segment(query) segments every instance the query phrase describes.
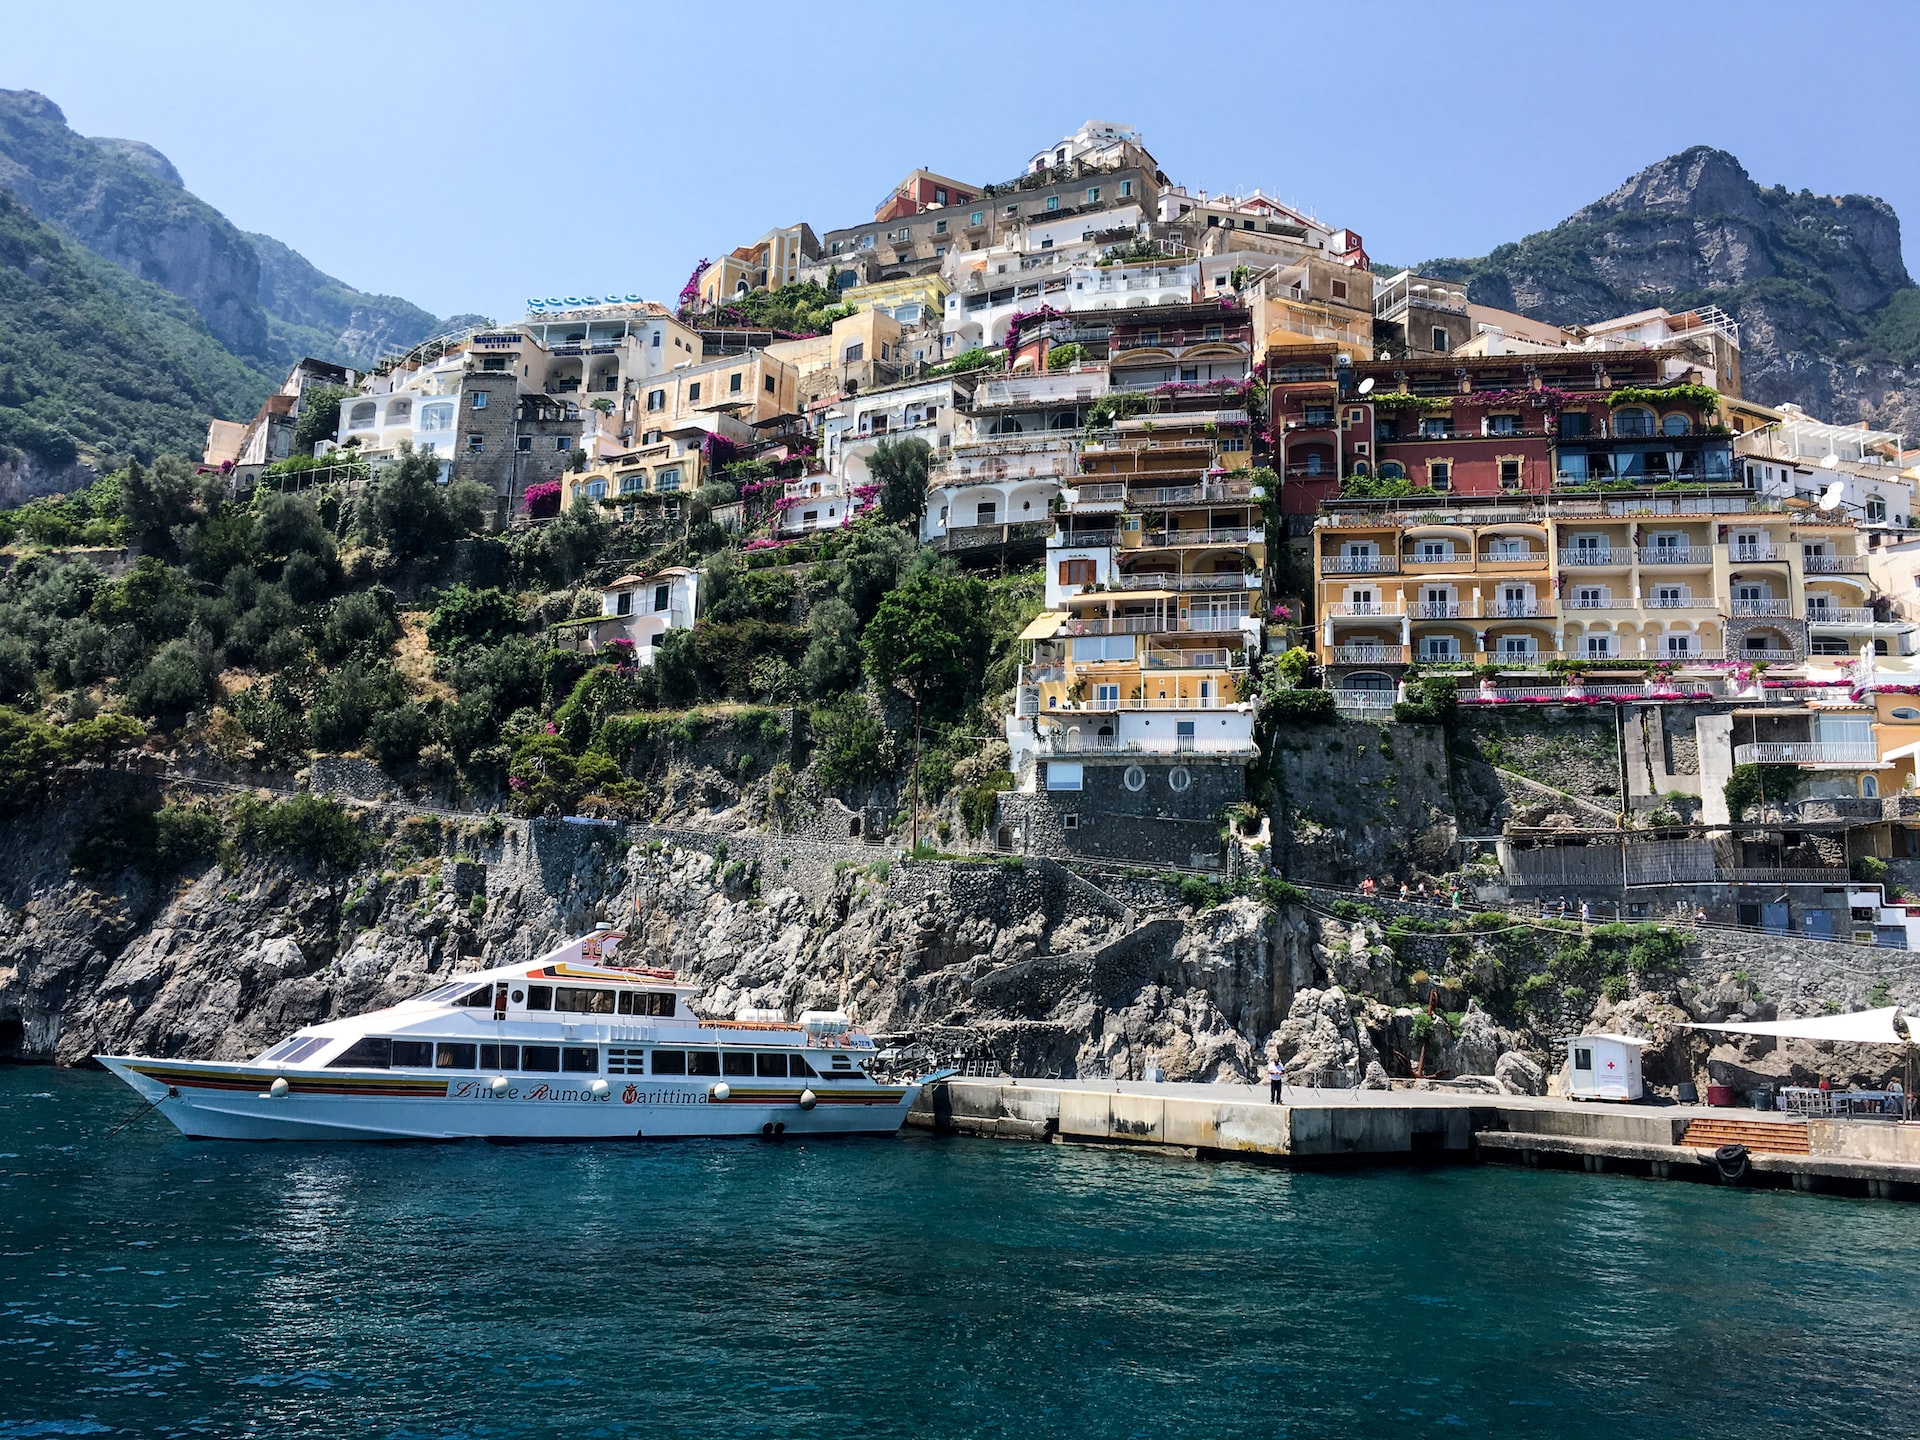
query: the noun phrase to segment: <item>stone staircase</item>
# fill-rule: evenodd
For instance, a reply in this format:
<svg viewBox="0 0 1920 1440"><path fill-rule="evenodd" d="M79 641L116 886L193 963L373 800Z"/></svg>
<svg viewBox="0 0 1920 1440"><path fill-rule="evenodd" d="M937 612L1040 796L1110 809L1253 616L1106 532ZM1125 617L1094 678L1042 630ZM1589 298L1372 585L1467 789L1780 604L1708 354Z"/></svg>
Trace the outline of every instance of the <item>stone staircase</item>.
<svg viewBox="0 0 1920 1440"><path fill-rule="evenodd" d="M1715 1116L1692 1119L1679 1143L1683 1147L1709 1149L1731 1144L1744 1145L1750 1152L1797 1155L1810 1154L1808 1134L1804 1123L1795 1121L1723 1118Z"/></svg>

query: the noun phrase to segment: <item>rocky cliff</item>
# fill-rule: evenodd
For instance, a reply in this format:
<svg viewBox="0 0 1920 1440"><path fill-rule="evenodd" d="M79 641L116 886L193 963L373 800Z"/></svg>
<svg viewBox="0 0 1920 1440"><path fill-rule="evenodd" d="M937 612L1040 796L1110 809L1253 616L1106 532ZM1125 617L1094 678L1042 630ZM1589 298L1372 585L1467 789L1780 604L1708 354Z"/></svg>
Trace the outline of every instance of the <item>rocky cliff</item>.
<svg viewBox="0 0 1920 1440"><path fill-rule="evenodd" d="M1696 146L1651 166L1560 224L1475 260L1431 262L1424 270L1467 282L1471 300L1561 324L1586 323L1658 305L1674 310L1716 303L1740 322L1745 394L1765 404L1792 401L1821 417L1911 431L1920 427L1920 298L1902 260L1899 219L1886 202L1867 196L1823 196L1756 184L1732 154Z"/></svg>
<svg viewBox="0 0 1920 1440"><path fill-rule="evenodd" d="M71 130L56 103L32 91L0 91L0 188L11 190L34 215L113 264L189 303L221 345L251 365L275 375L306 353L362 368L384 352L413 343L439 328L435 317L402 299L361 292L319 271L296 252L269 237L243 233L223 215L187 189L173 163L151 146L136 140L86 138Z"/></svg>

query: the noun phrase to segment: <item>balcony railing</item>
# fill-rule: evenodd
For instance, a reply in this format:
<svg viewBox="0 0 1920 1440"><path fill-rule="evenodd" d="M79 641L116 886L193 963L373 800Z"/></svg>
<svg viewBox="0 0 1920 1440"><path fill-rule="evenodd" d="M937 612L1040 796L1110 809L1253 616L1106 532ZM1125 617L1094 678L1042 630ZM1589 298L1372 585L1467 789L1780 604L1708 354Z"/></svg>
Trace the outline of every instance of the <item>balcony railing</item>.
<svg viewBox="0 0 1920 1440"><path fill-rule="evenodd" d="M1144 535L1144 543L1153 548L1190 546L1243 545L1265 540L1264 529L1257 531L1244 527L1226 527L1222 528L1200 528L1148 531Z"/></svg>
<svg viewBox="0 0 1920 1440"><path fill-rule="evenodd" d="M1326 575L1385 573L1397 573L1399 568L1399 558L1393 555L1373 554L1369 555L1347 555L1323 557L1321 561L1321 574Z"/></svg>
<svg viewBox="0 0 1920 1440"><path fill-rule="evenodd" d="M1480 614L1485 618L1524 618L1549 617L1555 615L1555 606L1551 600L1535 600L1519 601L1496 599L1484 603Z"/></svg>
<svg viewBox="0 0 1920 1440"><path fill-rule="evenodd" d="M1180 574L1124 573L1115 578L1114 587L1123 590L1146 590L1161 589L1174 591L1225 590L1257 589L1261 583L1258 573L1239 574Z"/></svg>
<svg viewBox="0 0 1920 1440"><path fill-rule="evenodd" d="M1845 765L1869 766L1878 763L1877 749L1872 742L1764 742L1736 745L1734 753L1735 765L1750 764Z"/></svg>
<svg viewBox="0 0 1920 1440"><path fill-rule="evenodd" d="M1732 614L1736 617L1789 617L1792 613L1791 601L1783 599L1736 599L1732 603Z"/></svg>
<svg viewBox="0 0 1920 1440"><path fill-rule="evenodd" d="M1135 486L1129 493L1130 501L1141 507L1188 504L1227 503L1245 503L1251 499L1251 484L1243 481L1232 482L1149 487Z"/></svg>
<svg viewBox="0 0 1920 1440"><path fill-rule="evenodd" d="M1354 601L1350 602L1334 602L1324 606L1324 612L1328 617L1339 618L1400 616L1406 613L1403 602L1369 601Z"/></svg>
<svg viewBox="0 0 1920 1440"><path fill-rule="evenodd" d="M1127 495L1127 486L1120 482L1102 482L1098 483L1082 483L1074 487L1076 497L1073 503L1074 508L1087 508L1111 504L1117 507L1124 505Z"/></svg>
<svg viewBox="0 0 1920 1440"><path fill-rule="evenodd" d="M1582 549L1562 549L1559 553L1559 561L1562 567L1611 566L1624 566L1630 563L1633 551L1624 547L1602 547Z"/></svg>
<svg viewBox="0 0 1920 1440"><path fill-rule="evenodd" d="M1414 603L1408 607L1407 612L1411 618L1418 620L1433 620L1471 618L1474 612L1473 606L1463 602L1446 602L1424 601Z"/></svg>
<svg viewBox="0 0 1920 1440"><path fill-rule="evenodd" d="M1610 597L1590 599L1577 597L1564 601L1564 608L1568 611L1597 611L1630 610L1640 608L1640 602L1632 598Z"/></svg>
<svg viewBox="0 0 1920 1440"><path fill-rule="evenodd" d="M1102 548L1116 546L1119 532L1111 529L1095 530L1076 529L1071 531L1059 531L1048 537L1047 544L1049 549L1068 548Z"/></svg>
<svg viewBox="0 0 1920 1440"><path fill-rule="evenodd" d="M1237 757L1250 757L1259 753L1251 739L1221 739L1191 736L1152 740L1109 736L1056 736L1044 733L1036 742L1037 753L1043 756L1068 756L1092 754L1137 755L1164 755L1197 754ZM1178 708L1190 710L1203 707L1188 703Z"/></svg>
<svg viewBox="0 0 1920 1440"><path fill-rule="evenodd" d="M1640 564L1710 564L1712 560L1712 550L1710 546L1695 546L1642 547L1637 551Z"/></svg>
<svg viewBox="0 0 1920 1440"><path fill-rule="evenodd" d="M1867 572L1867 556L1817 555L1806 555L1803 560L1803 570L1809 574L1863 574Z"/></svg>
<svg viewBox="0 0 1920 1440"><path fill-rule="evenodd" d="M1479 557L1482 564L1511 564L1515 565L1546 564L1548 559L1546 551L1532 551L1506 552L1491 550L1482 552Z"/></svg>
<svg viewBox="0 0 1920 1440"><path fill-rule="evenodd" d="M1770 561L1786 558L1785 550L1770 543L1758 544L1734 544L1729 547L1729 558L1736 563Z"/></svg>
<svg viewBox="0 0 1920 1440"><path fill-rule="evenodd" d="M1676 596L1665 596L1657 595L1643 599L1644 608L1661 610L1699 608L1716 608L1717 602L1713 596L1695 596L1683 594Z"/></svg>
<svg viewBox="0 0 1920 1440"><path fill-rule="evenodd" d="M1389 718L1398 697L1394 691L1353 690L1335 689L1333 693L1337 712L1349 718L1362 719Z"/></svg>
<svg viewBox="0 0 1920 1440"><path fill-rule="evenodd" d="M1835 626L1855 626L1876 624L1876 614L1871 608L1865 607L1826 606L1810 605L1805 612L1808 623Z"/></svg>
<svg viewBox="0 0 1920 1440"><path fill-rule="evenodd" d="M1360 645L1335 646L1332 650L1332 662L1338 664L1398 664L1405 663L1406 648L1398 645Z"/></svg>

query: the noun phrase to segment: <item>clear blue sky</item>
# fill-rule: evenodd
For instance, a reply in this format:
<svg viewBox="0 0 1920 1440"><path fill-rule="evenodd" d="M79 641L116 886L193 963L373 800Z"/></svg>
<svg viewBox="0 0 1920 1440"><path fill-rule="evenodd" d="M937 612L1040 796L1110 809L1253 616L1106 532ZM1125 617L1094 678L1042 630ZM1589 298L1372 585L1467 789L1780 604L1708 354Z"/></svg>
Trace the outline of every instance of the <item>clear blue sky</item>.
<svg viewBox="0 0 1920 1440"><path fill-rule="evenodd" d="M1910 69L1920 43L1920 4L1639 3L1364 3L1056 6L969 4L582 7L221 4L107 4L9 5L0 26L0 87L47 93L82 133L144 139L170 156L190 187L245 229L272 233L351 285L403 296L442 315L472 309L514 319L529 294L638 291L671 301L694 263L800 218L819 231L859 222L914 165L982 184L1017 174L1028 155L1092 117L1136 125L1173 181L1211 190L1259 187L1362 233L1377 261L1474 254L1552 224L1652 161L1699 142L1731 150L1760 183L1887 198L1905 217L1908 268L1920 272L1920 178Z"/></svg>

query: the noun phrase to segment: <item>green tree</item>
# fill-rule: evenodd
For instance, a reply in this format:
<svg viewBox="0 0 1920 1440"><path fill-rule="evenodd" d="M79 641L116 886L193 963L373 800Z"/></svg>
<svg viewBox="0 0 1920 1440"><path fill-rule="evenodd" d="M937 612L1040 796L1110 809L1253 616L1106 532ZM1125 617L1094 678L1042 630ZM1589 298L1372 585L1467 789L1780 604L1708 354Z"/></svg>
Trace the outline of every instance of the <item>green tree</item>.
<svg viewBox="0 0 1920 1440"><path fill-rule="evenodd" d="M935 718L954 718L976 699L993 640L987 622L990 600L987 584L975 578L920 573L910 577L882 599L862 639L867 673L879 684L899 689Z"/></svg>
<svg viewBox="0 0 1920 1440"><path fill-rule="evenodd" d="M890 749L883 721L871 703L861 695L850 693L841 695L813 711L808 722L814 745L814 771L826 785L845 788L874 781L890 770Z"/></svg>
<svg viewBox="0 0 1920 1440"><path fill-rule="evenodd" d="M430 616L427 628L428 644L438 654L453 655L470 646L489 646L513 634L521 625L521 612L513 597L496 588L472 589L461 583L446 590Z"/></svg>
<svg viewBox="0 0 1920 1440"><path fill-rule="evenodd" d="M382 468L368 489L359 507L358 526L364 539L385 548L404 564L442 558L457 540L483 529L492 506L492 492L476 482L461 480L441 485L439 461L431 451L417 451L404 442L399 462Z"/></svg>
<svg viewBox="0 0 1920 1440"><path fill-rule="evenodd" d="M318 387L304 392L300 399L301 413L296 423L293 440L295 453L312 456L317 440L333 440L338 430L341 404L352 392L340 387Z"/></svg>
<svg viewBox="0 0 1920 1440"><path fill-rule="evenodd" d="M882 440L869 459L869 474L880 487L881 510L886 519L896 524L917 523L925 512L928 480L933 450L924 439L911 438L897 442Z"/></svg>
<svg viewBox="0 0 1920 1440"><path fill-rule="evenodd" d="M132 532L149 551L172 553L173 531L193 520L197 489L193 468L183 459L172 455L160 457L150 468L132 464L121 480L122 510Z"/></svg>

